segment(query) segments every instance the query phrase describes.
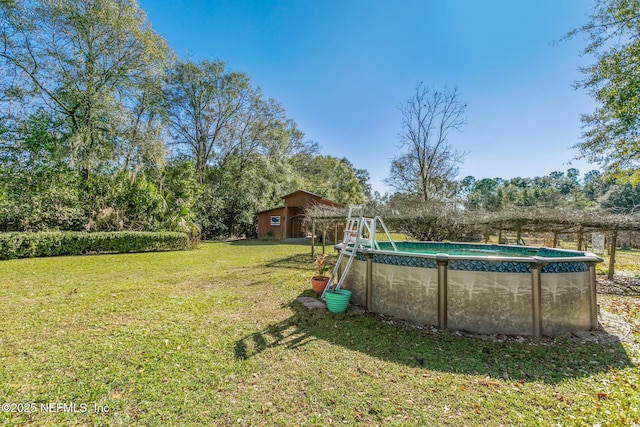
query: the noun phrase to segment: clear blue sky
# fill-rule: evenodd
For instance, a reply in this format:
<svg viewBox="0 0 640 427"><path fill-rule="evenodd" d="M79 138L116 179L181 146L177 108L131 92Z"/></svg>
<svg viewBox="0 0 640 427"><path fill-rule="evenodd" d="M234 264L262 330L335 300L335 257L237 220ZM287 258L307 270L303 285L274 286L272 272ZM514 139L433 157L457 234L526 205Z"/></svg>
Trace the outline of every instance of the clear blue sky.
<svg viewBox="0 0 640 427"><path fill-rule="evenodd" d="M411 96L418 81L435 88L457 86L468 106L468 122L461 133L453 134L449 140L457 149L468 152L458 177L494 178L535 177L576 166L583 173L598 167L582 161L568 164L578 152L569 148L580 139L580 114L593 112L596 104L582 91L571 87L581 76L577 67L590 63L590 59L579 57L583 39L556 43L567 31L585 22L593 2L586 0L298 0L283 1L235 0L140 0L153 27L183 59L222 58L230 69L247 73L268 97L276 98L309 139L319 142L323 154L348 158L356 167L369 170L373 188L383 193L391 190L381 181L388 175L391 158L398 153L399 106Z"/></svg>

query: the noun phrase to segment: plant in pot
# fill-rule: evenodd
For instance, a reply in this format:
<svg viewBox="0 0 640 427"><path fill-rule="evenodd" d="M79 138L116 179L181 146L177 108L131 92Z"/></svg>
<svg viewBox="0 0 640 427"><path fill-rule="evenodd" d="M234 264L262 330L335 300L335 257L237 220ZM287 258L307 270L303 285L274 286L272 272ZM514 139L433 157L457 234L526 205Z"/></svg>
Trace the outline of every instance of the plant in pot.
<svg viewBox="0 0 640 427"><path fill-rule="evenodd" d="M317 256L315 261L318 272L317 275L312 277L311 280L313 290L318 294L322 294L327 284L329 277L325 275L328 268L326 264L326 254L321 254Z"/></svg>

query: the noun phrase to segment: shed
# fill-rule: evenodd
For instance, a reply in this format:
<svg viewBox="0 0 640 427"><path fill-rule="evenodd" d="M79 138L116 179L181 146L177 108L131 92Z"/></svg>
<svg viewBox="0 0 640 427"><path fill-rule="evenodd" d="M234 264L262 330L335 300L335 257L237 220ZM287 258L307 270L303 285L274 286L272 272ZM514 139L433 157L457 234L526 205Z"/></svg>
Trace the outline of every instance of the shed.
<svg viewBox="0 0 640 427"><path fill-rule="evenodd" d="M257 213L258 223L258 237L270 236L278 239L307 237L308 233L307 227L304 221L305 217L305 209L315 205L324 205L333 207L344 208L345 205L304 190L299 190L281 197L284 202L284 206L267 210Z"/></svg>

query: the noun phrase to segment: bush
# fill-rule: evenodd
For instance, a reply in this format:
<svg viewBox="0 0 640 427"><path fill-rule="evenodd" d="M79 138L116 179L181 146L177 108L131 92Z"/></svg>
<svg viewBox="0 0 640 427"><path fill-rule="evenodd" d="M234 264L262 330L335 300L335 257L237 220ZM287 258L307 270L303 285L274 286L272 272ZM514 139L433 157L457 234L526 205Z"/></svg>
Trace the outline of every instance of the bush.
<svg viewBox="0 0 640 427"><path fill-rule="evenodd" d="M91 233L66 231L64 232L46 232L30 233L22 232L0 233L0 260L33 257L112 253L146 252L155 251L184 250L191 248L189 236L185 233L173 232L99 232Z"/></svg>

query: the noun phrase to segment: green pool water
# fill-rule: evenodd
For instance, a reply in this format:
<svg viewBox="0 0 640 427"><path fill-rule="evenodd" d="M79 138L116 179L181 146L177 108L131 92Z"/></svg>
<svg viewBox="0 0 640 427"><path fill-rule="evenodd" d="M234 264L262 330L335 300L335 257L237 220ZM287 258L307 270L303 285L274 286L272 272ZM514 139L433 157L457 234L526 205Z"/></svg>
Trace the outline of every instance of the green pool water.
<svg viewBox="0 0 640 427"><path fill-rule="evenodd" d="M473 244L461 243L419 242L397 242L396 246L399 252L433 255L442 254L457 256L482 257L531 257L536 256L548 258L560 258L585 256L585 252L560 250L550 248L519 246ZM382 250L392 251L393 249L390 243L386 242L379 242L380 248Z"/></svg>
<svg viewBox="0 0 640 427"><path fill-rule="evenodd" d="M466 250L449 250L445 251L433 249L425 248L414 248L402 249L398 248L403 252L409 253L430 254L437 255L435 254L445 253L448 255L471 256L505 256L506 254L502 252L495 250L470 249ZM523 254L514 255L513 253L509 253L509 256L530 256L538 254Z"/></svg>

